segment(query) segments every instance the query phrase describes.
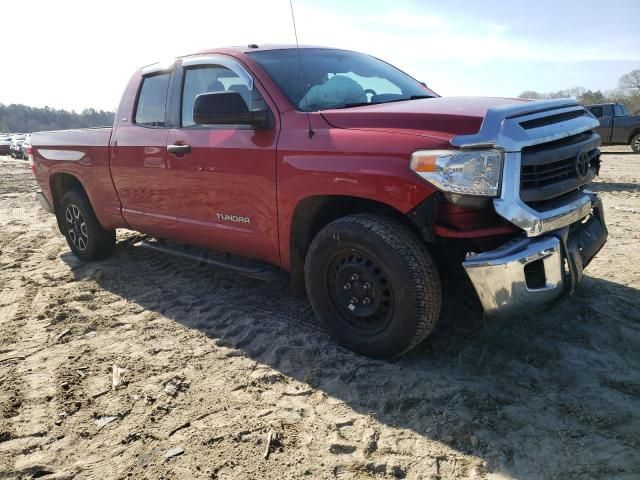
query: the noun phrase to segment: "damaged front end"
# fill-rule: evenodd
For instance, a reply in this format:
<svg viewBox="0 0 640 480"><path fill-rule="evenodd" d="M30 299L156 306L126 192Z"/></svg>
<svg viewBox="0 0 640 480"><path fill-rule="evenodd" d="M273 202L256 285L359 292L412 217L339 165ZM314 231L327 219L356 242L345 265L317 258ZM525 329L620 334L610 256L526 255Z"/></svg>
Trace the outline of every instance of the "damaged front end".
<svg viewBox="0 0 640 480"><path fill-rule="evenodd" d="M489 109L479 134L455 137L451 143L460 149L495 148L504 151L504 162L499 195L493 199L493 207L499 216L517 228L521 233L495 249L478 254L468 254L463 265L478 295L486 314L491 317L503 317L554 304L571 294L582 279L582 272L606 242L607 232L601 200L596 194L584 188L595 176L600 165L599 150L600 138L592 131L599 123L573 100L556 100Z"/></svg>

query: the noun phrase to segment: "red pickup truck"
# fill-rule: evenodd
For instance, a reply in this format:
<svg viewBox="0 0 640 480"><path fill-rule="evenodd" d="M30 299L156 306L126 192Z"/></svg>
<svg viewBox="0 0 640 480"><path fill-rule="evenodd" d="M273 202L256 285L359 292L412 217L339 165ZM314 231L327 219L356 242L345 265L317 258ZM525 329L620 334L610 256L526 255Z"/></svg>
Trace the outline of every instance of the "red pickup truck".
<svg viewBox="0 0 640 480"><path fill-rule="evenodd" d="M196 247L234 254L233 261L207 256L211 262L256 277L276 271L289 273L295 292L306 291L316 313L339 342L360 353L379 358L401 355L422 341L433 328L441 312L440 268L464 267L487 316L507 316L557 302L575 290L584 269L606 241L607 233L600 198L585 188L599 171L598 121L573 100L528 101L500 98L444 98L389 64L368 55L331 48L250 45L204 51L140 69L133 75L120 102L113 127L33 134L33 166L41 191L36 194L43 207L56 215L59 228L75 255L86 261L107 257L114 249L116 228L134 229L156 239L145 243L152 248L193 258Z"/></svg>

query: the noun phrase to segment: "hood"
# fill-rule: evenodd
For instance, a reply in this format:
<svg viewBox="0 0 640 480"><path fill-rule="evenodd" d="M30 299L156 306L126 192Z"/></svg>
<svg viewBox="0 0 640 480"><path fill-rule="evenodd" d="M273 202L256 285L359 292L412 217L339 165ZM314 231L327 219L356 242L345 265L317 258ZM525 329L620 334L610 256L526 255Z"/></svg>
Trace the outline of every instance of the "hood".
<svg viewBox="0 0 640 480"><path fill-rule="evenodd" d="M327 122L336 128L370 130L374 130L403 133L426 136L448 141L455 135L463 135L474 134L478 132L487 110L494 107L528 102L527 100L508 98L480 97L440 97L436 98L421 99L342 109L325 110L320 112Z"/></svg>

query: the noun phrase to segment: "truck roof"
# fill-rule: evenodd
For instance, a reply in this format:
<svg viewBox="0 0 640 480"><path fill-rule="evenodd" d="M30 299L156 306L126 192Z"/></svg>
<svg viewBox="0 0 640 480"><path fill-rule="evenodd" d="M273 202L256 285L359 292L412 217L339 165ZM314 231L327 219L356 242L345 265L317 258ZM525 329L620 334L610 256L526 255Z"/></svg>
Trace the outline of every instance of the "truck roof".
<svg viewBox="0 0 640 480"><path fill-rule="evenodd" d="M232 46L219 48L207 49L184 56L188 56L202 54L208 54L228 52L230 50L240 53L246 53L259 50L261 51L270 50L292 49L297 48L297 44L264 44L260 45L251 43L245 46ZM329 47L314 45L299 45L299 48L332 48L334 47Z"/></svg>
<svg viewBox="0 0 640 480"><path fill-rule="evenodd" d="M186 58L197 55L210 54L222 54L235 55L248 53L258 51L265 51L291 49L298 48L295 44L265 44L261 45L255 44L249 44L245 46L230 46L207 49L179 56L164 62L154 62L140 68L145 69L159 65L167 65L172 64L174 60ZM340 50L345 50L333 47L329 47L316 45L299 45L300 49L314 48L318 48Z"/></svg>

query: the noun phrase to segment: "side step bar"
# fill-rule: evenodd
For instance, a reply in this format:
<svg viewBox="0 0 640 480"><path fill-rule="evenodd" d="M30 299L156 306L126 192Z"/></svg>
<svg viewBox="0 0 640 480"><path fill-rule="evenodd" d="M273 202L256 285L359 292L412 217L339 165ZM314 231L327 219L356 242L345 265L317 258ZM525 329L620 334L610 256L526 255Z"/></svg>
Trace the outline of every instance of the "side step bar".
<svg viewBox="0 0 640 480"><path fill-rule="evenodd" d="M273 265L255 260L249 260L242 257L243 264L232 259L215 258L216 253L208 250L197 247L170 244L157 241L143 240L135 245L148 249L195 261L200 262L234 272L247 277L269 282L284 282L288 280L288 274Z"/></svg>

